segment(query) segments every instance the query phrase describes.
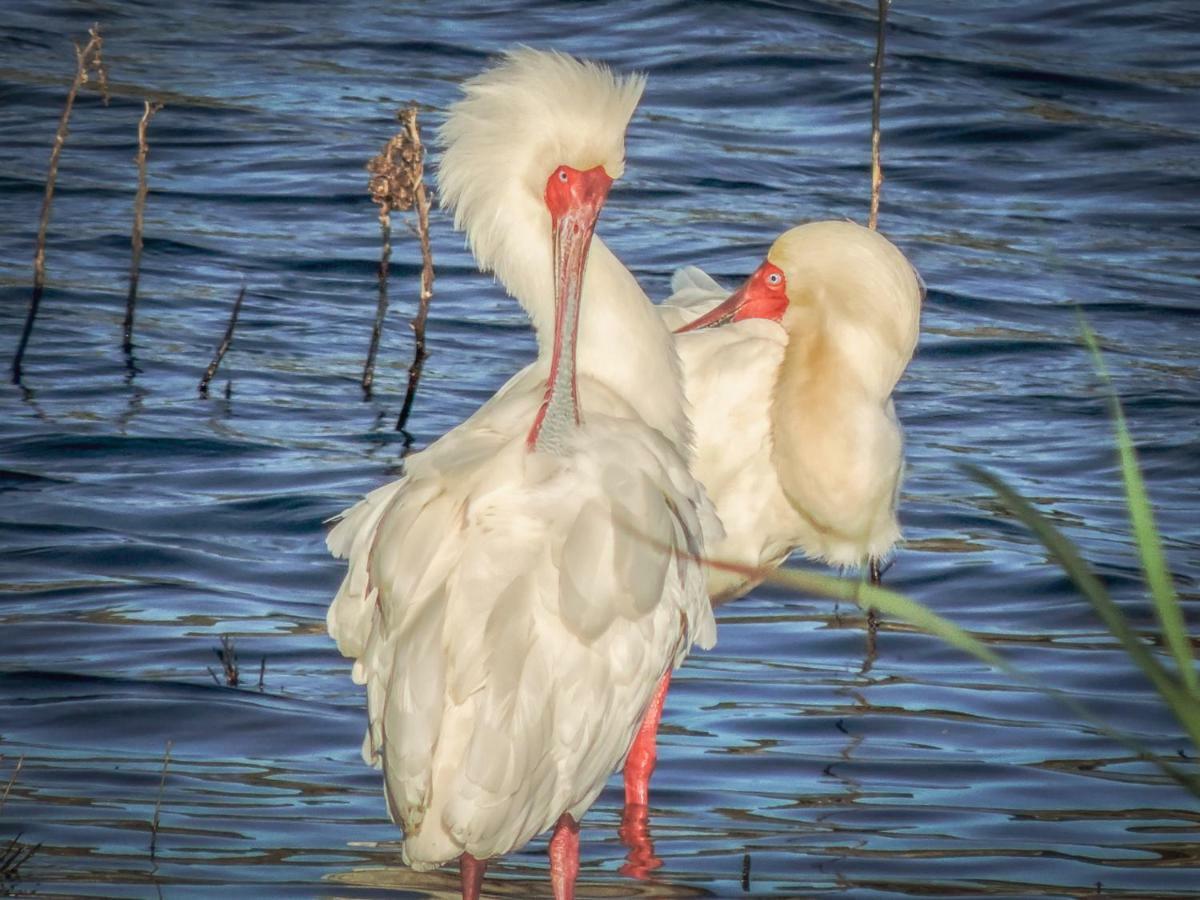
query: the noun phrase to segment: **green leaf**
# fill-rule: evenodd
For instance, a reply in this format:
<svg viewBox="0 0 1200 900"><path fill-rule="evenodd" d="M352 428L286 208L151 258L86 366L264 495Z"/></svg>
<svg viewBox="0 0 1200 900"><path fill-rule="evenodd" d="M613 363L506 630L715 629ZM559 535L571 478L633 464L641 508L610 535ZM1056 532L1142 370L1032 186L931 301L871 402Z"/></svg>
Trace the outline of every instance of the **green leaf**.
<svg viewBox="0 0 1200 900"><path fill-rule="evenodd" d="M1129 514L1144 573L1166 644L1173 656L1184 685L1193 696L1200 700L1200 684L1191 642L1178 598L1166 562L1161 540L1122 407L1114 389L1095 336L1080 313L1080 320L1083 337L1107 390L1110 411L1114 424Z"/></svg>
<svg viewBox="0 0 1200 900"><path fill-rule="evenodd" d="M792 568L782 568L764 576L766 580L797 591L814 593L833 598L853 602L866 609L873 609L883 614L907 623L939 638L957 649L997 668L1009 670L1009 664L968 632L904 595L860 581L852 581Z"/></svg>
<svg viewBox="0 0 1200 900"><path fill-rule="evenodd" d="M1085 596L1113 635L1121 644L1135 664L1145 673L1168 704L1196 747L1200 749L1200 704L1177 684L1136 632L1129 625L1120 609L1109 595L1103 584L1082 558L1072 543L1040 512L998 477L975 466L965 465L964 469L970 477L990 488L1011 512L1033 532Z"/></svg>
<svg viewBox="0 0 1200 900"><path fill-rule="evenodd" d="M864 609L873 609L941 639L955 648L984 662L1061 702L1079 718L1088 722L1097 730L1127 748L1138 757L1156 766L1166 775L1200 799L1200 778L1183 771L1153 752L1139 741L1110 727L1074 698L1060 690L1049 688L1015 667L968 632L919 603L901 594L860 581L851 581L792 568L782 568L768 573L758 573L765 580L795 591L821 595L835 599L855 602ZM709 561L711 565L742 571L740 567Z"/></svg>

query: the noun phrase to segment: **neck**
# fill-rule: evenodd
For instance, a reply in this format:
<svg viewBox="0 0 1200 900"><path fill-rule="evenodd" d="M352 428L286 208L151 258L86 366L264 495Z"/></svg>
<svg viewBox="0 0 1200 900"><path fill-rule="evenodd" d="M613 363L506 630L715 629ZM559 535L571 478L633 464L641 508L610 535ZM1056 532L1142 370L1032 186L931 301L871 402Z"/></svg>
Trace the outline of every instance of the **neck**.
<svg viewBox="0 0 1200 900"><path fill-rule="evenodd" d="M584 288L585 296L580 328L583 339L580 345L578 363L580 377L599 382L623 400L635 416L662 433L686 455L690 455L692 433L683 389L682 372L672 335L630 271L599 239L594 238Z"/></svg>
<svg viewBox="0 0 1200 900"><path fill-rule="evenodd" d="M631 273L597 236L592 239L579 306L573 310L555 311L549 216L533 209L526 215L513 214L519 207L515 203L507 208L511 216L493 222L491 231L504 242L492 258L497 277L528 312L537 332L540 365L550 368L540 434L560 424L571 427L586 415L590 395L601 387L622 400L632 413L680 448L691 447L691 432L683 393L681 371L672 336Z"/></svg>
<svg viewBox="0 0 1200 900"><path fill-rule="evenodd" d="M566 299L556 307L552 356L545 395L527 439L527 447L545 452L561 452L571 431L580 425L581 419L576 378L576 358L580 305L579 291L568 290Z"/></svg>
<svg viewBox="0 0 1200 900"><path fill-rule="evenodd" d="M789 330L788 342L779 370L771 401L773 409L772 418L777 428L785 424L794 425L803 433L809 417L839 416L854 395L864 393L855 376L853 368L846 363L819 316L813 314L811 320ZM804 415L796 416L796 409L804 409Z"/></svg>
<svg viewBox="0 0 1200 900"><path fill-rule="evenodd" d="M788 342L770 400L770 417L773 455L782 485L790 497L793 492L788 480L794 476L795 460L819 457L847 435L863 436L849 424L860 425L872 407L881 408L882 401L875 399L862 383L819 317L814 315L811 320L789 330Z"/></svg>

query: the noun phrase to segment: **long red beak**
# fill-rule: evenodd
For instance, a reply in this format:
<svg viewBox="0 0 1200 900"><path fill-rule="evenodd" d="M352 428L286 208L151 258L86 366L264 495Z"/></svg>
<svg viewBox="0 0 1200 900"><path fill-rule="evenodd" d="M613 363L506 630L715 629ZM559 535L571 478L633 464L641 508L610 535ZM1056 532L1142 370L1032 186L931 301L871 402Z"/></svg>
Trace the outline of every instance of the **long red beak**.
<svg viewBox="0 0 1200 900"><path fill-rule="evenodd" d="M555 299L555 334L546 394L527 439L528 448L554 446L562 437L564 428L581 423L575 375L575 364L582 286L591 241L599 214L612 184L612 178L599 166L583 172L565 167L558 168L548 181L545 197L551 217L553 244L553 275Z"/></svg>
<svg viewBox="0 0 1200 900"><path fill-rule="evenodd" d="M601 166L589 170L576 173L574 178L552 197L547 196L552 216L554 251L554 271L557 315L560 320L564 312L578 305L588 253L598 217L613 182Z"/></svg>
<svg viewBox="0 0 1200 900"><path fill-rule="evenodd" d="M765 262L731 295L707 313L688 324L677 329L674 333L682 333L720 325L749 318L762 318L779 321L786 310L788 302L782 271L771 262Z"/></svg>

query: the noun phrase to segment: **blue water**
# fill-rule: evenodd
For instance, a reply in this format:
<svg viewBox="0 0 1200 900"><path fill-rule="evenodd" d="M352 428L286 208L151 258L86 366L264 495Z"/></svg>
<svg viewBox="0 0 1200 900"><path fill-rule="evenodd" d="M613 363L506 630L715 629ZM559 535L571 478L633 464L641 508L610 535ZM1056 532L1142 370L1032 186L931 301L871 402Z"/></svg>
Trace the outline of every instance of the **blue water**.
<svg viewBox="0 0 1200 900"><path fill-rule="evenodd" d="M0 348L6 368L25 317L47 160L74 62L70 42L101 22L113 101L106 109L90 86L80 94L61 164L47 248L48 284L19 385L0 385L0 795L0 841L41 847L0 890L44 896L429 896L456 883L453 873L416 875L401 866L376 773L359 760L364 699L323 628L342 567L324 552L322 522L398 471L406 443L392 428L405 386L419 257L415 241L397 228L390 313L373 398L357 385L374 314L379 232L363 166L394 131L394 109L415 98L428 134L465 79L514 43L550 46L648 72L649 87L628 134L628 162L598 229L654 296L663 297L673 268L697 262L731 283L751 270L776 235L801 220L866 216L874 3L474 3L141 3L113 1L6 4L0 25ZM1198 356L1200 15L1184 0L1122 5L1100 2L897 3L891 11L883 104L884 189L880 226L912 259L929 285L919 353L897 393L910 459L901 512L907 540L886 580L977 634L1016 665L1069 693L1105 721L1186 766L1195 750L1040 546L957 464L970 461L1005 476L1078 541L1137 626L1153 629L1123 508L1104 395L1078 337L1077 308L1102 337L1194 629L1200 561ZM1188 896L1200 889L1200 810L1189 796L1061 704L902 625L885 621L871 659L857 611L769 587L721 610L718 648L690 658L669 696L649 829L662 867L633 878L616 831L621 799L615 781L584 820L581 896L902 896ZM428 361L409 429L418 448L454 426L534 354L521 310L476 269L444 214L433 219L436 278ZM145 97L166 102L150 126L150 184L133 359L120 352L135 175L136 126ZM487 884L505 897L546 889L542 842L495 865ZM236 336L207 400L196 389L243 282L248 290ZM243 683L231 689L209 675L221 634L234 636ZM162 782L155 854L148 845Z"/></svg>

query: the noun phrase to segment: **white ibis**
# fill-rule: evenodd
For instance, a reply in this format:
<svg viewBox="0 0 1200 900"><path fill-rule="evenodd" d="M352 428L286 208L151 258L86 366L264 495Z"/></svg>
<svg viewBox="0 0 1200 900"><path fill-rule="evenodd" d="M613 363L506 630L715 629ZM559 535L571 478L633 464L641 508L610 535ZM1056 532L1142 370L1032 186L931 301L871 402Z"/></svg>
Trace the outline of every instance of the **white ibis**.
<svg viewBox="0 0 1200 900"><path fill-rule="evenodd" d="M877 582L879 565L901 536L896 507L904 461L904 438L892 401L892 391L916 349L924 284L903 254L884 236L851 222L816 222L788 230L775 241L762 265L732 294L694 265L676 272L671 283L673 293L659 311L674 330L696 434L693 471L703 483L725 527L725 539L709 543L709 558L756 570L775 568L795 550L842 568L866 564ZM647 786L654 767L654 738L665 693L665 684L625 766L625 830L636 835L647 800ZM709 566L708 589L714 604L747 593L758 581L740 571Z"/></svg>
<svg viewBox="0 0 1200 900"><path fill-rule="evenodd" d="M675 328L697 435L694 470L717 507L727 537L710 547L711 557L761 569L777 566L794 550L837 567L869 566L873 578L901 535L895 510L903 468L903 434L890 395L916 349L924 284L896 245L876 232L847 221L821 221L792 228L775 241L763 263L733 295L694 266L676 273L663 315ZM709 591L716 602L746 592L755 582L738 572L710 568Z"/></svg>
<svg viewBox="0 0 1200 900"><path fill-rule="evenodd" d="M405 477L377 489L346 512L327 538L330 550L350 565L328 613L327 626L367 692L369 725L363 747L364 759L382 768L389 813L404 830L403 858L417 870L459 860L464 898L478 897L487 860L514 850L553 826L549 860L555 897L571 897L578 868L578 821L623 759L657 688L695 643L711 647L716 630L696 555L721 528L683 453L689 434L674 339L632 276L592 233L611 181L623 173L625 130L645 83L560 54L521 49L466 83L441 132L445 151L437 179L443 205L452 208L482 271L492 271L529 313L538 332L539 357L474 414L427 449L408 458Z"/></svg>
<svg viewBox="0 0 1200 900"><path fill-rule="evenodd" d="M672 280L673 295L660 307L664 320L675 329L693 416L696 450L693 469L717 507L726 538L709 545L709 558L760 571L780 565L794 550L838 567L868 566L873 581L879 581L879 565L901 536L895 510L903 468L903 435L890 394L916 349L924 284L898 248L876 232L847 221L823 221L792 228L777 239L759 268L732 295L696 266L678 270ZM658 720L648 716L630 759L625 772L627 830L639 803L644 810ZM708 590L715 604L751 590L758 580L732 568L708 567ZM663 694L658 695L652 711L661 711Z"/></svg>

